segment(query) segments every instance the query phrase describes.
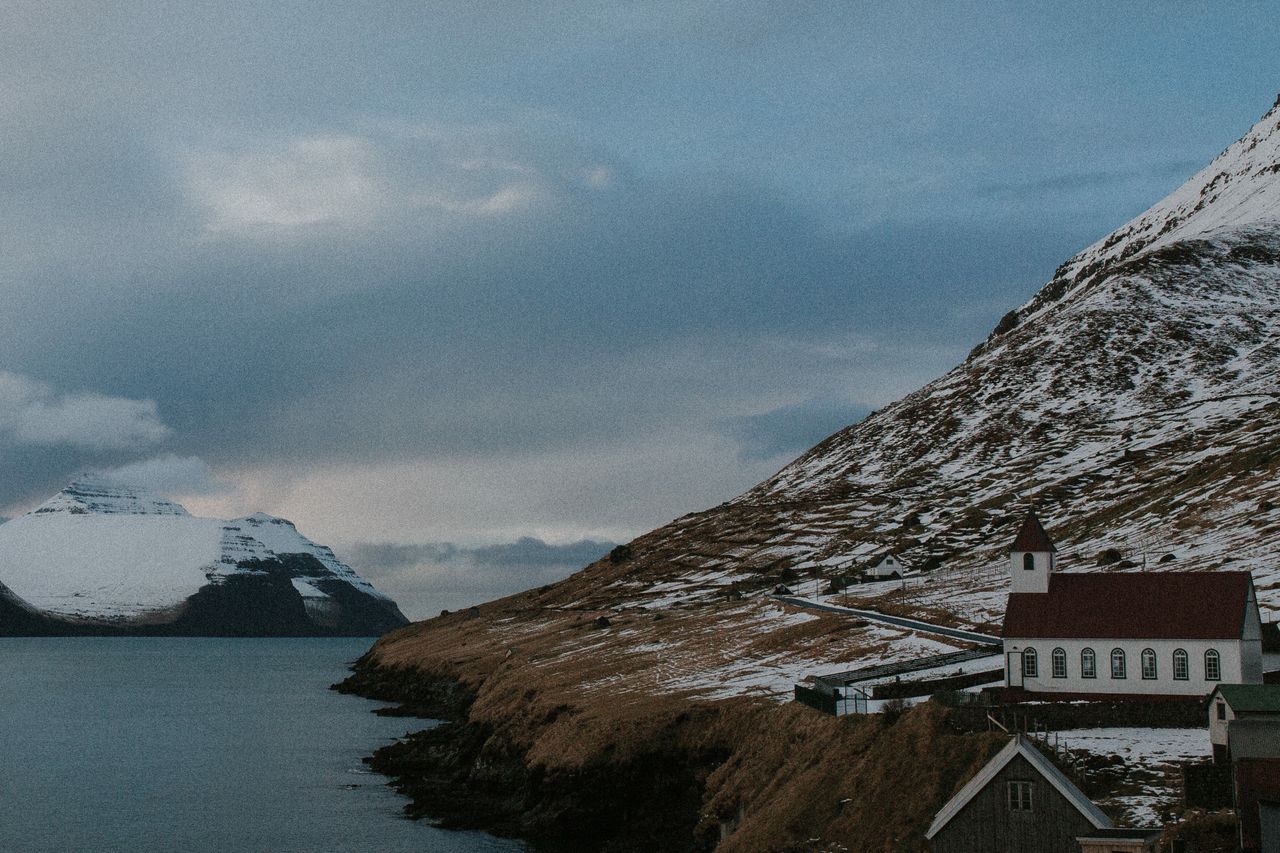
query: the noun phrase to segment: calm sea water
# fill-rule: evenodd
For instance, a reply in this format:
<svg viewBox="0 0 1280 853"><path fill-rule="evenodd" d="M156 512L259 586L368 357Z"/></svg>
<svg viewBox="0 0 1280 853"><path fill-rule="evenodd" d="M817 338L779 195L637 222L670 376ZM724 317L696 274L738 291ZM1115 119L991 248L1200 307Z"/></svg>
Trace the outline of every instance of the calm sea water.
<svg viewBox="0 0 1280 853"><path fill-rule="evenodd" d="M399 817L404 801L362 766L360 757L425 721L378 717L369 712L375 703L326 690L371 643L361 639L312 639L0 638L0 851L264 851L348 851L469 853L524 850L521 844L476 833L447 832Z"/></svg>

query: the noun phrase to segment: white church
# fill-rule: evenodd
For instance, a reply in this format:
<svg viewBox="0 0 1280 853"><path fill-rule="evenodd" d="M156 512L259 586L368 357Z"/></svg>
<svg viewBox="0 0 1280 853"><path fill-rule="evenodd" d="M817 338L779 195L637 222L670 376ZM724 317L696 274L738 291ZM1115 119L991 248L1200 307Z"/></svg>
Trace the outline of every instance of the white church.
<svg viewBox="0 0 1280 853"><path fill-rule="evenodd" d="M1007 686L1035 693L1092 695L1207 696L1221 683L1262 684L1261 623L1250 572L1106 572L1064 573L1057 570L1055 546L1034 513L1024 520L1012 547L1010 565L1011 583L1002 634Z"/></svg>

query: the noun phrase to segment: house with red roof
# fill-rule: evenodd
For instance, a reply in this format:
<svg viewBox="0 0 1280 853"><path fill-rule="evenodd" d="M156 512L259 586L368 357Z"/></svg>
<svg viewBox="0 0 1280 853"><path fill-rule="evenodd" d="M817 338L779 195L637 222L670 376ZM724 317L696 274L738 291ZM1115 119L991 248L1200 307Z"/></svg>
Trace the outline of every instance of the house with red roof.
<svg viewBox="0 0 1280 853"><path fill-rule="evenodd" d="M1080 696L1208 696L1220 683L1261 684L1263 669L1260 615L1250 572L1059 572L1056 547L1033 512L1025 518L1011 549L1010 565L1011 581L1002 634L1007 686L1031 692Z"/></svg>

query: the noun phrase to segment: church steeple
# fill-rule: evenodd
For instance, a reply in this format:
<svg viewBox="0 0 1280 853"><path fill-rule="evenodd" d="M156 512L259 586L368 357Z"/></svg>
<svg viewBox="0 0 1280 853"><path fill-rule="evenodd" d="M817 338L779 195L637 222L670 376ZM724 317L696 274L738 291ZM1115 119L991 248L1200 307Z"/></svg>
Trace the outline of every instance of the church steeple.
<svg viewBox="0 0 1280 853"><path fill-rule="evenodd" d="M1055 568L1056 547L1032 510L1024 519L1011 548L1010 561L1011 592L1048 593L1049 578Z"/></svg>

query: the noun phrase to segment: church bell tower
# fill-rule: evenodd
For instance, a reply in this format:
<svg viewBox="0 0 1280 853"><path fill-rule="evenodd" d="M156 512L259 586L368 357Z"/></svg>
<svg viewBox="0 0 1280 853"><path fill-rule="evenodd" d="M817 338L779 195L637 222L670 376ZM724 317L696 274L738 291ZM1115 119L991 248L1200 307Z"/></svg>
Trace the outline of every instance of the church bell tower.
<svg viewBox="0 0 1280 853"><path fill-rule="evenodd" d="M1028 512L1012 545L1010 560L1011 593L1048 593L1049 579L1055 568L1056 548L1033 511Z"/></svg>

